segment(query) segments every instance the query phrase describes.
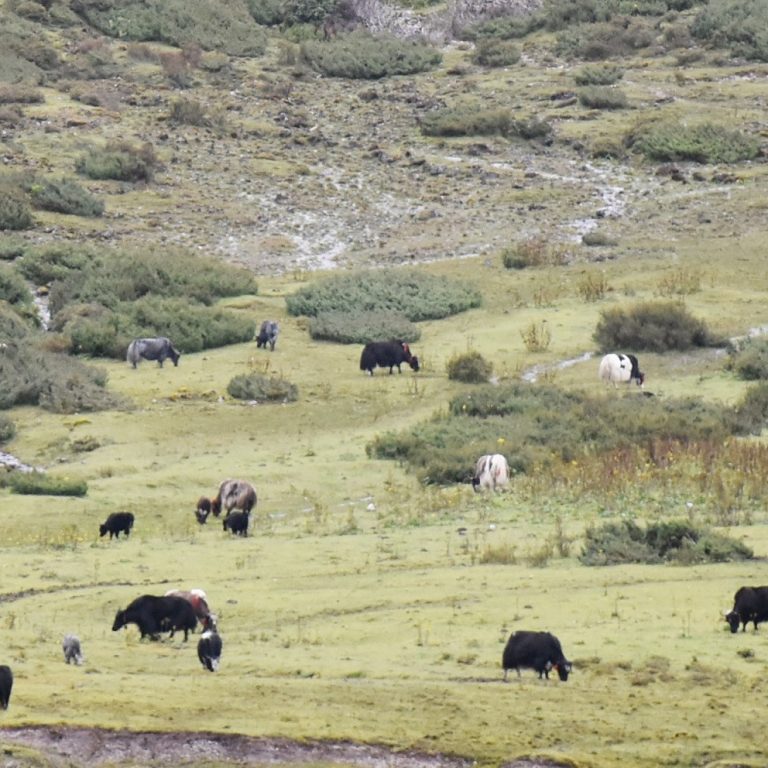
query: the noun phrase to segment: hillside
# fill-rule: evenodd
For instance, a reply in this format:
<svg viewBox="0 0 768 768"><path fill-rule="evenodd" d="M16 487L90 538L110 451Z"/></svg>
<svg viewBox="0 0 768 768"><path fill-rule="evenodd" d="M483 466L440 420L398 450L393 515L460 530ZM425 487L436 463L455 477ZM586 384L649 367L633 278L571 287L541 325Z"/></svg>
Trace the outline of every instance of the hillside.
<svg viewBox="0 0 768 768"><path fill-rule="evenodd" d="M735 340L764 335L767 323L765 54L761 3L600 0L534 3L218 0L7 0L0 10L0 372L2 449L50 478L48 493L25 492L13 471L0 482L0 660L14 669L13 698L0 717L0 743L8 766L295 764L420 767L569 765L583 768L764 765L766 751L749 730L768 655L762 628L732 635L721 618L739 585L766 583L767 543L765 349L756 345L753 378L740 375ZM422 368L367 376L359 370L360 346L314 335L316 317L291 311L290 297L341 274L350 277L352 309L367 302L363 287L403 274L402 308L453 302L440 280L480 299L426 319L401 318ZM701 345L635 348L646 376L645 388L600 386L595 331L607 313L660 303L684 309L708 330ZM195 655L196 637L141 641L135 627L112 632L114 614L141 593L160 594L174 587L203 587L219 617L225 652L218 673L203 671ZM588 560L587 544L605 529L682 522L707 532L700 547L685 539L677 558ZM531 670L504 686L499 661L508 635L522 628L556 632L575 668L567 683L539 681ZM228 477L249 479L259 494L248 538L230 536L215 517L199 526L194 505ZM492 449L508 454L514 470L509 492L475 495L469 482L475 456ZM125 363L124 339L168 329L181 349L179 364ZM465 383L449 376L449 363L475 352L492 365L491 384ZM232 396L235 378L283 384L288 395L270 401ZM98 525L115 511L133 511L137 523L129 539L98 538ZM268 317L281 323L275 351L255 348L251 330ZM61 637L78 633L87 659L82 668L63 664Z"/></svg>

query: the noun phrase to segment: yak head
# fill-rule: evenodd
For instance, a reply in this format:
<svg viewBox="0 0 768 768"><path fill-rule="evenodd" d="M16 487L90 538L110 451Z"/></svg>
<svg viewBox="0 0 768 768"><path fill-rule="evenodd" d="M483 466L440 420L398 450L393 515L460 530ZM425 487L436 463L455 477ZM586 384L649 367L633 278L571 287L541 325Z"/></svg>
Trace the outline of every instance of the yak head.
<svg viewBox="0 0 768 768"><path fill-rule="evenodd" d="M113 631L116 631L125 626L126 626L125 614L125 610L118 610L115 617L112 628Z"/></svg>

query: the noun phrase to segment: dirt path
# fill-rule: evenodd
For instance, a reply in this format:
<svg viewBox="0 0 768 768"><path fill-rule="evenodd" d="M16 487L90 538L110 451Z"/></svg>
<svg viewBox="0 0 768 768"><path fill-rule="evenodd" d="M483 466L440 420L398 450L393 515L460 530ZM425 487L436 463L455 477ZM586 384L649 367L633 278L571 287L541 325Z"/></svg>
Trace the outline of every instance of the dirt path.
<svg viewBox="0 0 768 768"><path fill-rule="evenodd" d="M14 754L13 745L39 750L52 766L95 768L104 765L165 763L175 765L183 764L229 762L241 765L263 765L313 763L345 764L362 768L469 768L474 762L458 757L412 752L394 752L382 747L340 742L305 742L208 733L162 733L119 731L83 728L53 727L0 729L0 747L3 753L3 768L16 768L33 763L40 767L40 761ZM554 768L559 764L525 759L507 764L506 768Z"/></svg>

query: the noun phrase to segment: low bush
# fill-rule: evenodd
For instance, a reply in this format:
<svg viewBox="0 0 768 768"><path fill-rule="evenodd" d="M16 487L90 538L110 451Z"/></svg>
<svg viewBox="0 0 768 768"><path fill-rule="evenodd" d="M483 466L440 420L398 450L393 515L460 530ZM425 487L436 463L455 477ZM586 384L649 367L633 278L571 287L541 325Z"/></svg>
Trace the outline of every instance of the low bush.
<svg viewBox="0 0 768 768"><path fill-rule="evenodd" d="M518 120L514 118L509 108L485 108L477 104L467 103L427 113L421 120L420 129L423 134L429 136L503 136L509 138L519 138L528 140L547 137L552 133L552 127L547 121L536 118Z"/></svg>
<svg viewBox="0 0 768 768"><path fill-rule="evenodd" d="M389 37L377 37L361 32L354 32L326 42L307 40L301 44L301 58L309 66L326 76L356 79L378 79L390 76L414 74L432 69L441 62L441 54L435 49L420 43L404 41Z"/></svg>
<svg viewBox="0 0 768 768"><path fill-rule="evenodd" d="M695 526L685 521L670 521L653 523L644 528L631 521L607 523L599 527L588 527L585 533L585 541L580 560L586 565L597 566L627 563L654 563L669 562L687 565L697 563L739 561L755 557L753 551L742 543L708 528Z"/></svg>
<svg viewBox="0 0 768 768"><path fill-rule="evenodd" d="M568 252L562 245L552 243L544 237L531 237L511 245L504 249L501 254L502 265L508 269L519 269L552 266L561 266L567 263L568 257Z"/></svg>
<svg viewBox="0 0 768 768"><path fill-rule="evenodd" d="M692 35L717 47L729 47L733 55L759 61L768 61L768 36L765 31L768 27L768 8L762 0L741 0L737 3L730 0L711 0L696 17L691 26Z"/></svg>
<svg viewBox="0 0 768 768"><path fill-rule="evenodd" d="M26 242L17 235L4 234L0 234L0 261L13 261L24 255L27 248Z"/></svg>
<svg viewBox="0 0 768 768"><path fill-rule="evenodd" d="M449 379L469 383L487 383L493 372L493 365L488 361L477 351L470 351L465 353L453 356L449 360L446 365L447 374Z"/></svg>
<svg viewBox="0 0 768 768"><path fill-rule="evenodd" d="M586 270L579 278L577 282L576 289L580 297L586 302L596 302L604 298L609 289L609 284L606 276L604 272L595 270Z"/></svg>
<svg viewBox="0 0 768 768"><path fill-rule="evenodd" d="M602 311L593 337L601 350L606 352L616 349L629 349L659 352L714 346L724 341L714 337L704 321L692 316L683 303L674 301L641 302L627 307L613 307Z"/></svg>
<svg viewBox="0 0 768 768"><path fill-rule="evenodd" d="M745 434L760 435L768 426L768 382L762 381L746 390L741 401L735 406L732 423L732 430L737 434Z"/></svg>
<svg viewBox="0 0 768 768"><path fill-rule="evenodd" d="M16 433L16 425L10 418L4 415L0 415L0 444L5 443L12 439Z"/></svg>
<svg viewBox="0 0 768 768"><path fill-rule="evenodd" d="M157 159L151 144L145 144L140 147L136 147L125 142L108 142L104 148L93 148L86 154L80 157L75 164L77 172L92 179L101 180L114 180L135 182L140 181L149 182L153 177L157 164Z"/></svg>
<svg viewBox="0 0 768 768"><path fill-rule="evenodd" d="M395 338L411 343L417 341L422 333L407 317L400 312L384 310L362 311L347 312L339 311L321 312L310 320L309 331L311 338L347 344L359 343L363 344L373 341Z"/></svg>
<svg viewBox="0 0 768 768"><path fill-rule="evenodd" d="M625 93L615 88L607 86L589 86L580 88L577 95L580 103L584 106L593 109L622 109L628 107L628 101Z"/></svg>
<svg viewBox="0 0 768 768"><path fill-rule="evenodd" d="M727 368L735 372L738 377L745 380L768 380L768 338L758 337L747 339L733 346L730 351Z"/></svg>
<svg viewBox="0 0 768 768"><path fill-rule="evenodd" d="M267 376L254 373L239 375L230 380L227 389L230 396L237 399L260 402L292 402L298 400L298 389L296 385L278 376Z"/></svg>
<svg viewBox="0 0 768 768"><path fill-rule="evenodd" d="M21 83L0 83L0 104L9 104L14 103L31 104L44 103L43 93L34 87Z"/></svg>
<svg viewBox="0 0 768 768"><path fill-rule="evenodd" d="M34 302L26 282L19 272L11 266L4 265L0 265L0 301L6 301L10 306L19 305L30 305Z"/></svg>
<svg viewBox="0 0 768 768"><path fill-rule="evenodd" d="M612 64L605 64L601 65L587 65L576 71L573 76L577 85L584 86L605 86L614 84L623 78L624 72L619 66Z"/></svg>
<svg viewBox="0 0 768 768"><path fill-rule="evenodd" d="M170 122L176 125L207 126L209 121L203 106L198 100L191 98L181 98L172 102L169 117Z"/></svg>
<svg viewBox="0 0 768 768"><path fill-rule="evenodd" d="M339 275L315 282L286 298L286 304L289 314L296 316L302 315L314 317L324 312L345 312L351 307L357 307L365 311L399 312L413 322L447 317L480 305L482 296L474 287L445 278L403 269L366 271Z"/></svg>
<svg viewBox="0 0 768 768"><path fill-rule="evenodd" d="M11 186L0 186L0 230L23 230L31 228L34 222L30 206L27 197L20 188Z"/></svg>
<svg viewBox="0 0 768 768"><path fill-rule="evenodd" d="M282 0L246 0L246 5L250 14L259 25L266 26L276 26L282 23L285 19L284 5Z"/></svg>
<svg viewBox="0 0 768 768"><path fill-rule="evenodd" d="M740 131L707 123L693 126L666 123L642 126L630 132L625 141L628 146L634 148L651 161L669 162L688 161L704 164L709 163L735 163L756 158L760 152L760 145L757 139L745 135Z"/></svg>
<svg viewBox="0 0 768 768"><path fill-rule="evenodd" d="M482 66L489 67L506 67L517 63L521 57L521 52L519 47L515 44L507 40L503 40L496 38L486 38L479 41L473 54L472 58L474 62Z"/></svg>
<svg viewBox="0 0 768 768"><path fill-rule="evenodd" d="M40 209L70 215L89 217L100 217L104 211L104 203L73 180L63 178L59 180L48 181L41 184L33 184L30 189L30 195L34 206Z"/></svg>
<svg viewBox="0 0 768 768"><path fill-rule="evenodd" d="M652 21L637 17L630 18L618 16L609 21L563 28L557 37L556 49L557 53L567 58L579 58L591 61L601 61L635 55L640 50L647 48L655 43L656 33Z"/></svg>
<svg viewBox="0 0 768 768"><path fill-rule="evenodd" d="M84 497L88 490L87 482L82 480L74 480L52 476L41 472L14 472L9 476L7 484L11 491L17 494Z"/></svg>

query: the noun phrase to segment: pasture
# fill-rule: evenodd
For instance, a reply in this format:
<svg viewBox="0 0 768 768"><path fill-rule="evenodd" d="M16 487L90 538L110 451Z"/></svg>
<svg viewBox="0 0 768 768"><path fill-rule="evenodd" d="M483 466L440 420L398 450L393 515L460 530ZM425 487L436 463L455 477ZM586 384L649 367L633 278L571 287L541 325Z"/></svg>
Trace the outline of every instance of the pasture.
<svg viewBox="0 0 768 768"><path fill-rule="evenodd" d="M109 370L109 387L133 400L134 410L62 416L27 407L13 410L19 433L6 449L28 463L89 483L85 498L2 495L0 650L16 676L12 705L2 716L2 726L45 725L227 733L306 740L349 741L460 756L491 766L531 754L580 766L763 765L764 747L749 724L761 699L768 648L764 630L731 636L721 616L739 585L768 582L768 516L761 512L729 532L753 547L757 559L736 565L586 567L577 560L585 525L609 519L659 517L657 506L573 504L553 487L531 494L516 477L505 495L474 494L469 483L443 488L422 487L397 463L367 459L364 445L380 432L405 428L443 409L448 398L468 386L447 380L444 367L451 354L477 348L508 379L540 365L541 376L566 388L600 389L590 340L600 309L622 299L631 284L633 300L653 296L660 279L672 269L696 269L708 277L685 304L724 335L736 336L767 322L768 304L760 248L744 246L736 271L720 261L721 243L680 242L672 262L653 254L604 264L613 291L601 302L584 302L571 292L544 306L510 302L544 280L576 281L580 266L512 272L478 258L421 267L481 285L484 306L445 320L423 323L421 340L412 346L423 366L419 373L363 375L358 366L360 348L310 341L303 320L286 316L283 298L309 278L304 273L263 279L261 293L224 302L255 319L274 316L281 324L280 342L273 353L245 344L183 356L178 367L98 361ZM112 633L113 614L141 593L161 594L172 587L202 587L220 618L223 664L215 675L201 668L191 641L139 642L137 628ZM682 394L733 403L745 390L711 350L687 355L639 355L648 388L659 398ZM574 668L568 683L540 682L531 671L503 685L500 659L505 640L514 629L547 629L558 635ZM251 480L259 493L251 537L243 539L223 533L220 519L199 527L193 513L199 495L211 495L226 476ZM225 395L231 377L249 371L277 372L300 387L297 403L249 406ZM115 511L133 511L137 521L129 539L98 539L98 525ZM553 341L546 352L527 353L520 334L530 323L547 321ZM64 664L60 643L66 632L79 634L86 660L81 668ZM663 517L697 517L693 507L664 509ZM634 387L604 397L637 397Z"/></svg>

